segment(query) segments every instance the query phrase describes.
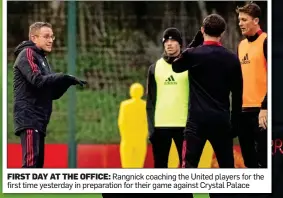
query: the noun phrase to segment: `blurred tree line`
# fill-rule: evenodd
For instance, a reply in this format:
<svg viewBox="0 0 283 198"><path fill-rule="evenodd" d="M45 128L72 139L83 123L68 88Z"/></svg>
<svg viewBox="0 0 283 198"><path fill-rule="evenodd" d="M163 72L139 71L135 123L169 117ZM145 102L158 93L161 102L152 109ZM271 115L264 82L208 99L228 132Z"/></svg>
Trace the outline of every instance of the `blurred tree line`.
<svg viewBox="0 0 283 198"><path fill-rule="evenodd" d="M246 2L220 1L216 2L188 1L140 1L136 2L124 1L77 1L77 39L73 42L77 43L77 75L88 80L88 88L76 91L77 99L77 110L76 114L77 124L77 142L107 143L120 141L117 126L117 120L119 105L121 101L129 97L129 86L136 81L146 86L147 68L161 56L163 49L161 41L163 31L169 27L176 27L183 33L183 46L187 45L199 29L204 17L212 13L218 13L226 19L228 29L222 42L224 46L235 51L241 38L238 26L238 20L235 10L238 5L242 5ZM46 21L52 24L55 37L53 52L48 57L54 71L67 72L67 33L67 1L7 1L8 13L7 19L8 70L8 132L9 142L17 141L13 133L13 121L12 117L13 107L12 87L13 79L12 65L15 58L13 54L14 48L21 42L28 39L29 25L37 21ZM62 98L54 103L53 116L47 131L53 135L47 137L48 142L67 142L66 126L68 109L67 94ZM267 2L258 2L263 11L262 28L266 30Z"/></svg>
<svg viewBox="0 0 283 198"><path fill-rule="evenodd" d="M76 41L80 50L86 53L90 48L97 47L115 48L118 51L126 46L135 49L139 48L139 50L150 48L154 50L160 49L160 43L162 31L168 27L173 26L177 27L183 34L184 40L184 44L188 43L199 27L204 17L208 14L213 13L217 13L221 15L226 19L228 26L227 33L224 42L228 48L234 50L240 38L239 30L237 26L237 17L234 9L239 5L243 5L245 2L222 1L215 2L211 1L205 2L199 1L195 2L183 1L164 1L150 2L142 1L134 2L126 1L122 2L100 1L87 2L81 1L77 1L77 33L78 37ZM26 2L8 1L8 48L14 47L23 40L27 39L28 31L28 26L35 21L46 21L51 23L54 27L56 37L55 46L61 48L65 48L67 40L67 33L66 29L67 19L67 2L61 1L38 2L34 1ZM262 27L266 30L267 2L256 2L261 6L263 13Z"/></svg>

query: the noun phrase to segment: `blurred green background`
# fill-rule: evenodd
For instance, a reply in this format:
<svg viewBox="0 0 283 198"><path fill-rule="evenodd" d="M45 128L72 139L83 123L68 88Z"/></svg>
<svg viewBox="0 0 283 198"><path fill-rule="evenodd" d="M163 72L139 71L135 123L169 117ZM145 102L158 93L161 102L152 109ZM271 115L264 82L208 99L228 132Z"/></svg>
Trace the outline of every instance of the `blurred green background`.
<svg viewBox="0 0 283 198"><path fill-rule="evenodd" d="M235 10L238 5L242 5L245 2L202 2L198 1L192 2L177 1L157 2L106 2L97 1L89 2L77 1L77 16L76 20L77 26L77 36L75 41L77 49L76 72L78 76L87 80L89 84L84 90L76 89L76 143L87 143L98 144L119 142L119 135L117 121L119 105L122 100L128 99L129 86L134 82L138 82L145 86L148 67L161 56L163 50L161 40L163 31L169 27L177 27L182 33L184 47L188 44L200 27L202 20L207 14L214 13L220 14L226 19L228 26L223 42L224 46L235 52L240 38L237 17ZM30 24L36 21L46 21L51 23L56 37L53 53L47 57L55 71L67 72L68 65L67 52L67 17L67 2L61 1L39 2L24 2L8 1L8 132L8 143L19 142L18 138L14 136L12 115L13 109L13 90L12 86L13 78L12 68L14 59L13 50L20 42L27 39ZM66 93L62 98L54 103L53 113L48 128L48 135L46 141L50 143L68 143L68 97ZM258 2L263 11L262 28L266 28L266 2Z"/></svg>

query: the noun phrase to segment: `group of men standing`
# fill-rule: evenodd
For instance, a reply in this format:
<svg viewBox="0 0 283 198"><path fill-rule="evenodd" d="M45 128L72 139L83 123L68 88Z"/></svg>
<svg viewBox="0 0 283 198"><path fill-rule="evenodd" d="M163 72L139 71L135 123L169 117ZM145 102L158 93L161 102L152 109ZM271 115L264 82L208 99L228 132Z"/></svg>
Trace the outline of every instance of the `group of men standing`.
<svg viewBox="0 0 283 198"><path fill-rule="evenodd" d="M223 47L220 41L226 29L226 22L220 15L214 14L207 16L192 42L182 52L182 36L177 28L169 28L164 31L162 42L164 49L164 53L162 57L149 67L147 79L147 96L146 107L148 120L149 138L152 144L155 168L167 168L169 151L173 139L178 150L180 166L184 168L197 168L206 140L210 141L216 155L220 168L234 168L233 139L238 137L245 166L249 168L267 168L267 49L267 34L260 29L261 8L253 2L237 9L240 30L245 37L239 44L236 54ZM14 112L15 134L21 137L23 168L42 168L44 164L44 149L46 130L52 111L52 101L60 98L70 86L77 85L83 86L86 82L73 76L52 71L45 55L51 51L54 38L52 27L49 23L37 22L30 26L29 41L22 42L15 50L16 60L14 66ZM189 194L179 194L173 196L193 197ZM211 197L222 196L211 193Z"/></svg>
<svg viewBox="0 0 283 198"><path fill-rule="evenodd" d="M242 33L246 38L239 43L237 54L226 49L220 42L226 28L226 22L220 15L214 14L207 16L204 20L201 28L186 49L182 52L182 37L177 28L169 28L164 31L163 36L164 53L162 57L149 67L147 89L147 110L150 139L153 149L155 168L166 168L172 139L174 140L180 157L180 163L184 167L197 167L205 142L209 140L216 154L217 159L221 168L234 168L233 149L233 138L238 137L240 144L245 165L249 168L267 168L267 162L267 41L267 34L261 30L259 23L261 11L258 5L251 3L237 9L239 24ZM230 102L232 110L230 114Z"/></svg>
<svg viewBox="0 0 283 198"><path fill-rule="evenodd" d="M260 28L261 9L256 3L248 3L242 7L238 7L236 11L238 15L239 25L242 35L246 37L238 44L237 54L232 52L222 46L221 41L226 28L226 22L220 15L212 14L205 18L201 27L190 44L182 52L182 37L180 31L175 28L169 28L164 31L162 41L164 48L164 53L161 58L149 67L147 81L147 110L149 133L149 138L152 144L155 168L167 168L169 152L173 138L178 151L180 166L184 168L197 168L205 144L207 140L211 143L220 168L234 168L233 139L238 137L245 166L249 168L267 168L267 70L267 34ZM212 194L209 197L217 197L222 195ZM183 197L189 197L188 193ZM228 195L221 196L228 197Z"/></svg>

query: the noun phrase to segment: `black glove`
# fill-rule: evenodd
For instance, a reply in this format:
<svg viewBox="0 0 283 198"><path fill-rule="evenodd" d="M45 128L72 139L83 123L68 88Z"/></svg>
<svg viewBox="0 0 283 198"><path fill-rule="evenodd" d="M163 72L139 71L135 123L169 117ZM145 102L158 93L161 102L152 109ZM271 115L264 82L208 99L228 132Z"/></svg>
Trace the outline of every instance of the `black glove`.
<svg viewBox="0 0 283 198"><path fill-rule="evenodd" d="M202 44L204 40L202 32L201 33L200 29L194 37L192 41L187 47L190 48L196 47Z"/></svg>
<svg viewBox="0 0 283 198"><path fill-rule="evenodd" d="M71 75L66 75L67 79L71 81L69 82L73 85L78 85L83 86L88 83L86 82L88 81L81 80Z"/></svg>

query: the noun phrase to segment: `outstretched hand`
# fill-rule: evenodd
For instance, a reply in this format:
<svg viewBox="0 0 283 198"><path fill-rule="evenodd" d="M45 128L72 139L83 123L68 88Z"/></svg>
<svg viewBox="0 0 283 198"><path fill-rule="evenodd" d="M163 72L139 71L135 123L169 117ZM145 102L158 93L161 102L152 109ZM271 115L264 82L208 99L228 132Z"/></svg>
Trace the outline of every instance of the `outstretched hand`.
<svg viewBox="0 0 283 198"><path fill-rule="evenodd" d="M83 86L87 84L87 81L78 79L75 80L77 80L77 84L78 84L83 87Z"/></svg>
<svg viewBox="0 0 283 198"><path fill-rule="evenodd" d="M190 48L196 47L202 44L204 40L202 32L201 33L200 29L194 37L192 41L187 47Z"/></svg>
<svg viewBox="0 0 283 198"><path fill-rule="evenodd" d="M87 81L78 79L77 77L70 75L68 75L68 76L72 83L72 85L79 85L83 87L86 83L87 85Z"/></svg>

